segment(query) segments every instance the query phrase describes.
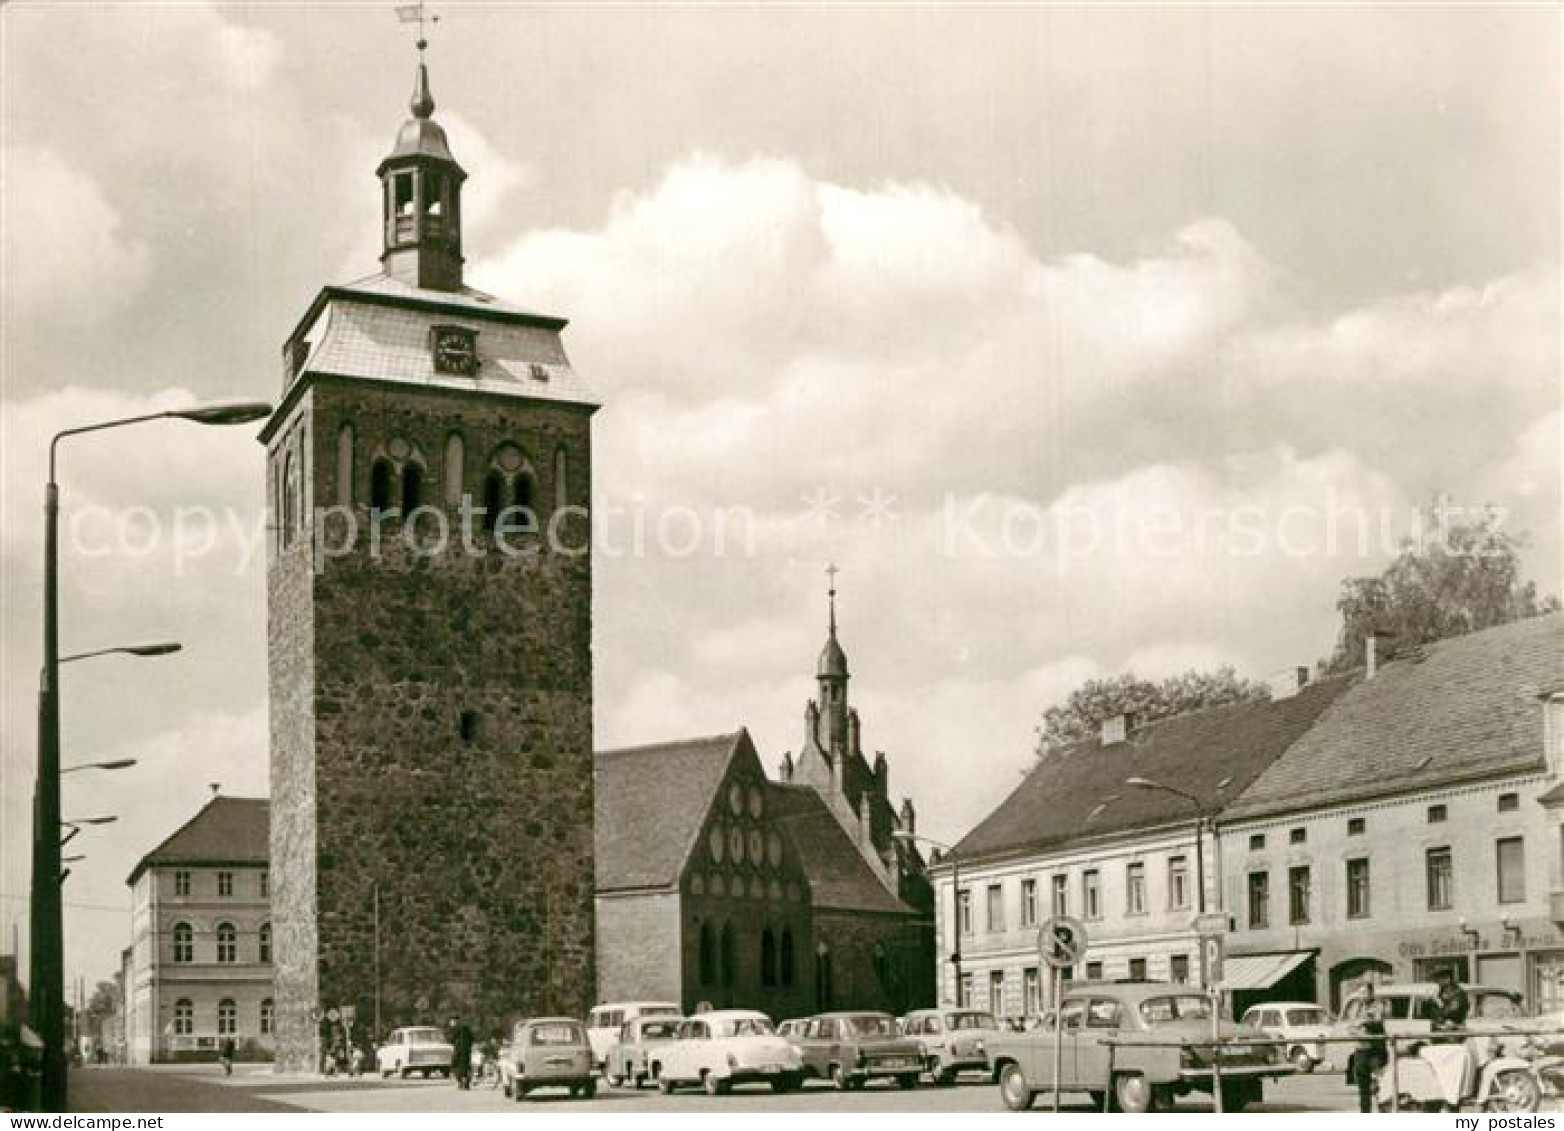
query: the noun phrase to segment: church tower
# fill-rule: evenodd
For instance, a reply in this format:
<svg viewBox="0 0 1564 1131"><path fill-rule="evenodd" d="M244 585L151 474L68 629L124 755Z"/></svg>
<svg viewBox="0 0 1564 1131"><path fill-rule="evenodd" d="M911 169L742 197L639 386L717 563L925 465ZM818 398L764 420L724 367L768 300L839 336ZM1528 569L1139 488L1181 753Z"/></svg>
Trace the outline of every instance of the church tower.
<svg viewBox="0 0 1564 1131"><path fill-rule="evenodd" d="M316 1067L323 1016L350 1009L364 1028L440 1022L458 1012L481 1033L510 1015L584 1014L594 1002L590 426L599 398L564 354L563 319L520 309L464 285L461 194L465 178L436 119L421 54L409 116L377 172L383 248L380 273L320 291L282 349L284 397L261 435L267 450L272 892L279 1070Z"/></svg>

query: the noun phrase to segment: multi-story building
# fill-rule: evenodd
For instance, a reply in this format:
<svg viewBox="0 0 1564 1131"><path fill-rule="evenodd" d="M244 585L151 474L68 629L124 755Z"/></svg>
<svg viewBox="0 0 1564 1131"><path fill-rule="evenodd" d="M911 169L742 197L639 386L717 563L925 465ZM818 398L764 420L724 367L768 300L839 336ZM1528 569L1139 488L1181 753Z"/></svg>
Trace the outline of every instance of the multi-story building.
<svg viewBox="0 0 1564 1131"><path fill-rule="evenodd" d="M1426 979L1439 967L1453 967L1462 978L1523 991L1544 1009L1564 1010L1564 839L1559 806L1564 798L1564 614L1553 614L1405 650L1387 663L1370 656L1360 679L1224 810L1220 828L1225 894L1234 925L1228 952L1299 967L1309 997L1335 1005L1352 985L1366 979Z"/></svg>
<svg viewBox="0 0 1564 1131"><path fill-rule="evenodd" d="M1080 965L1066 972L1066 977L1195 980L1199 972L1199 947L1193 924L1199 908L1218 891L1212 838L1197 835L1198 822L1248 786L1284 753L1344 689L1347 680L1333 679L1310 685L1297 678L1270 700L1253 700L1187 714L1138 727L1122 716L1106 721L1098 737L1045 755L1004 802L931 869L935 878L941 1000L987 1007L1001 1016L1034 1015L1047 1003L1048 974L1039 961L1038 928L1049 916L1068 915L1083 922L1090 942ZM1209 899L1200 898L1202 872Z"/></svg>
<svg viewBox="0 0 1564 1131"><path fill-rule="evenodd" d="M215 796L188 822L142 858L131 873L132 942L125 965L124 1007L128 1062L135 1064L215 1057L222 1039L232 1037L241 1057L268 1057L274 1046L275 1009L268 854L268 802L264 799Z"/></svg>

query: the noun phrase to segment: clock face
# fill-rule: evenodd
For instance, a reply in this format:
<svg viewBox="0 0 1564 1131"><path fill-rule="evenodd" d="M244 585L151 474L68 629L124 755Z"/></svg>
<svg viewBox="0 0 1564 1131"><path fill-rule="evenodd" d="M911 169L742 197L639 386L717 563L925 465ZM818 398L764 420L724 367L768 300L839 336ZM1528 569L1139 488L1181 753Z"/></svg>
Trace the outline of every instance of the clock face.
<svg viewBox="0 0 1564 1131"><path fill-rule="evenodd" d="M462 327L439 326L431 328L430 343L435 372L471 376L477 370L476 332Z"/></svg>

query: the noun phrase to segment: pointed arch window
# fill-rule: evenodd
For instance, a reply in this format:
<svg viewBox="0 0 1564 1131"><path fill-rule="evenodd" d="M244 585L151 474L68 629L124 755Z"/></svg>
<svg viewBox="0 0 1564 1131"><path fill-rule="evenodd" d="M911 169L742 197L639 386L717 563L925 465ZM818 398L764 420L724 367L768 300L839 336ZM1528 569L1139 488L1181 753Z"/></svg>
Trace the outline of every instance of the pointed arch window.
<svg viewBox="0 0 1564 1131"><path fill-rule="evenodd" d="M337 439L336 495L338 504L343 507L352 507L354 499L353 477L354 473L354 431L352 423L344 423L338 428Z"/></svg>
<svg viewBox="0 0 1564 1131"><path fill-rule="evenodd" d="M233 924L225 922L220 924L217 929L217 962L224 964L231 964L237 962L237 931Z"/></svg>
<svg viewBox="0 0 1564 1131"><path fill-rule="evenodd" d="M299 505L298 497L299 487L297 470L294 458L294 452L289 451L284 458L281 487L281 524L282 544L285 549L292 546L298 525Z"/></svg>
<svg viewBox="0 0 1564 1131"><path fill-rule="evenodd" d="M381 512L389 510L393 506L392 491L394 471L390 461L382 457L375 460L371 469L369 506L372 512Z"/></svg>
<svg viewBox="0 0 1564 1131"><path fill-rule="evenodd" d="M794 984L795 975L794 939L790 928L784 928L781 935L779 951L779 981L782 986L790 987Z"/></svg>
<svg viewBox="0 0 1564 1131"><path fill-rule="evenodd" d="M498 524L500 514L505 506L506 483L503 474L497 470L490 470L485 477L483 497L483 524L485 529L492 532Z"/></svg>
<svg viewBox="0 0 1564 1131"><path fill-rule="evenodd" d="M702 923L699 935L699 980L702 985L710 985L715 981L716 953L715 933L711 921Z"/></svg>
<svg viewBox="0 0 1564 1131"><path fill-rule="evenodd" d="M420 463L409 461L402 470L401 494L401 509L404 517L409 516L422 505L423 489L423 469Z"/></svg>
<svg viewBox="0 0 1564 1131"><path fill-rule="evenodd" d="M528 472L524 471L516 477L514 482L513 505L528 511L533 510L535 493L532 477Z"/></svg>
<svg viewBox="0 0 1564 1131"><path fill-rule="evenodd" d="M179 922L174 925L172 939L172 962L177 963L192 963L194 959L194 932L192 926L186 922Z"/></svg>
<svg viewBox="0 0 1564 1131"><path fill-rule="evenodd" d="M447 437L444 455L443 477L445 502L451 508L458 508L461 504L464 493L465 481L465 444L461 434L453 432Z"/></svg>
<svg viewBox="0 0 1564 1131"><path fill-rule="evenodd" d="M733 986L736 976L736 936L731 923L725 923L721 931L720 944L720 963L721 981L724 986Z"/></svg>
<svg viewBox="0 0 1564 1131"><path fill-rule="evenodd" d="M760 951L761 984L768 987L777 985L778 979L776 937L772 929L768 927L762 932Z"/></svg>

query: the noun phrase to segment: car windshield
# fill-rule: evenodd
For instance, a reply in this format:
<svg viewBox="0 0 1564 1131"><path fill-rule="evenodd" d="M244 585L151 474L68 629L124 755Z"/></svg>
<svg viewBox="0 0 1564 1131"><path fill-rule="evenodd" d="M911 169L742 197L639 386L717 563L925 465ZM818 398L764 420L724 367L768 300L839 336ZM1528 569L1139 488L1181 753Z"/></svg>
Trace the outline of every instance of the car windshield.
<svg viewBox="0 0 1564 1131"><path fill-rule="evenodd" d="M989 1030L997 1028L996 1022L991 1014L982 1012L962 1012L947 1015L947 1025L954 1030Z"/></svg>
<svg viewBox="0 0 1564 1131"><path fill-rule="evenodd" d="M862 1036L896 1036L894 1021L889 1016L867 1015L853 1017L848 1019L848 1026L855 1035Z"/></svg>
<svg viewBox="0 0 1564 1131"><path fill-rule="evenodd" d="M440 1030L433 1028L417 1028L405 1030L406 1042L410 1044L419 1043L442 1043L444 1038Z"/></svg>
<svg viewBox="0 0 1564 1131"><path fill-rule="evenodd" d="M561 1022L533 1026L530 1043L539 1046L564 1046L582 1044L584 1040L580 1028L573 1023Z"/></svg>
<svg viewBox="0 0 1564 1131"><path fill-rule="evenodd" d="M740 1017L716 1021L712 1023L713 1035L717 1037L733 1037L774 1035L774 1029L770 1021L763 1017Z"/></svg>
<svg viewBox="0 0 1564 1131"><path fill-rule="evenodd" d="M680 1016L678 1008L673 1006L649 1006L641 1009L640 1013L644 1016Z"/></svg>
<svg viewBox="0 0 1564 1131"><path fill-rule="evenodd" d="M651 1022L643 1025L641 1031L643 1039L650 1040L675 1039L681 1022L677 1019Z"/></svg>
<svg viewBox="0 0 1564 1131"><path fill-rule="evenodd" d="M1491 991L1472 995L1472 1012L1475 1016L1487 1019L1510 1019L1524 1016L1518 997L1507 993Z"/></svg>
<svg viewBox="0 0 1564 1131"><path fill-rule="evenodd" d="M1329 1017L1325 1010L1318 1008L1300 1008L1286 1011L1286 1018L1287 1024L1295 1026L1312 1026L1323 1025L1329 1023Z"/></svg>
<svg viewBox="0 0 1564 1131"><path fill-rule="evenodd" d="M1148 1025L1152 1026L1182 1019L1210 1019L1210 1002L1202 996L1186 994L1150 998L1140 1004L1139 1009L1142 1018Z"/></svg>

